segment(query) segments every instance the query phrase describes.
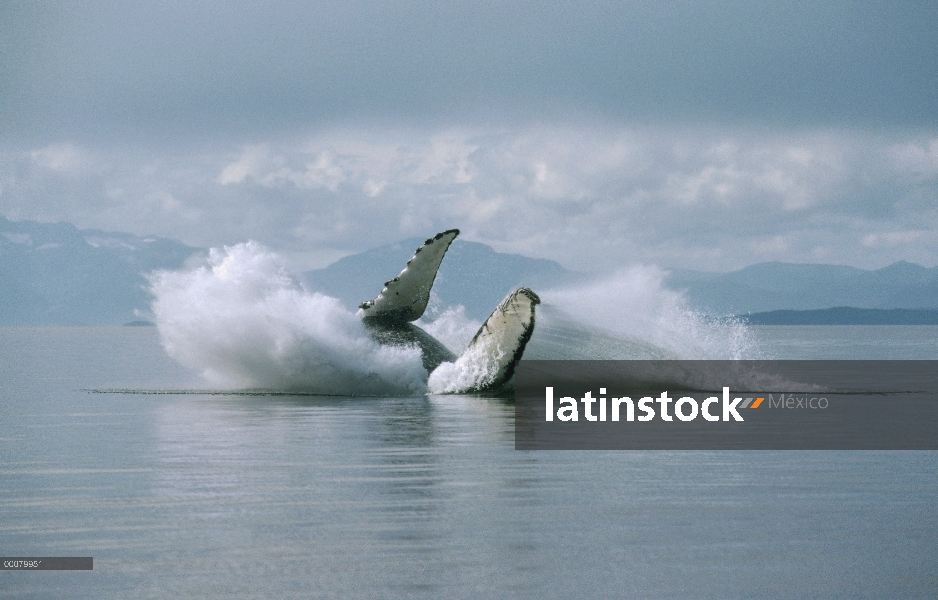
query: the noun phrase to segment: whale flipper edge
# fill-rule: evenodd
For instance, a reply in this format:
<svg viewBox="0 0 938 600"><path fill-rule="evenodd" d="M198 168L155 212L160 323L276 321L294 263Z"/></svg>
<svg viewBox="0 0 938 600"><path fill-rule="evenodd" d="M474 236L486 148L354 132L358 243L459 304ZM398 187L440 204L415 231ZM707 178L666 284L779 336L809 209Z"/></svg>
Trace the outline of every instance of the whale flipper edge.
<svg viewBox="0 0 938 600"><path fill-rule="evenodd" d="M386 282L381 292L375 299L364 302L359 306L358 317L365 319L374 319L394 323L405 323L415 321L423 315L429 301L430 293L442 260L451 243L459 234L459 229L452 229L440 233L429 239L418 249L398 276Z"/></svg>

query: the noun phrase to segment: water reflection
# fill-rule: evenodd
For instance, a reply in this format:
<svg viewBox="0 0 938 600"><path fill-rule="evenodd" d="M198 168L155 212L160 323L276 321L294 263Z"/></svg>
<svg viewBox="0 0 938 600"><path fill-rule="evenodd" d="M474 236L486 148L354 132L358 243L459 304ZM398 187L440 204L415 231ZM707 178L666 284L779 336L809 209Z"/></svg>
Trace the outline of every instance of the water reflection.
<svg viewBox="0 0 938 600"><path fill-rule="evenodd" d="M506 568L532 571L538 546L530 524L518 526L519 514L538 503L539 490L548 484L536 475L534 454L513 452L513 406L504 399L467 396L387 398L176 396L157 409L156 434L160 467L153 475L153 495L185 508L185 517L175 523L178 528L211 526L216 536L239 543L259 545L257 540L287 539L295 551L300 548L313 560L327 565L344 552L361 555L357 567L406 555L415 561L389 572L385 584L403 595L435 590L442 570L461 568L453 556L477 554L491 535L490 523L500 523L499 538L507 538L476 559L488 564L495 553ZM496 508L506 502L508 510Z"/></svg>

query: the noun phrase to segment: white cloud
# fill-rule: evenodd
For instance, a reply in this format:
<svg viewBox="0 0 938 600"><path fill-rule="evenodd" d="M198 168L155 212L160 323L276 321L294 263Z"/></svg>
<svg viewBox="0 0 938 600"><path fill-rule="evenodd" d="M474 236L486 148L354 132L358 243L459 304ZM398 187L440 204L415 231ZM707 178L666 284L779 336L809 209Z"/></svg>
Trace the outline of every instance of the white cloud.
<svg viewBox="0 0 938 600"><path fill-rule="evenodd" d="M862 237L861 243L866 247L871 248L893 248L916 243L926 237L934 237L934 232L919 231L893 231L871 234Z"/></svg>
<svg viewBox="0 0 938 600"><path fill-rule="evenodd" d="M465 238L488 242L500 250L555 259L572 268L610 271L635 262L705 269L730 269L765 260L835 262L875 267L901 258L928 264L938 263L938 194L932 178L938 173L938 140L829 131L798 134L737 129L680 131L650 128L539 125L506 129L329 130L298 140L268 140L215 152L110 154L62 144L24 153L7 152L0 155L0 214L10 217L73 221L80 226L176 237L195 245L221 245L255 238L311 267L323 260L411 236L424 236L446 228L460 227Z"/></svg>
<svg viewBox="0 0 938 600"><path fill-rule="evenodd" d="M102 173L105 167L100 160L90 152L76 144L66 142L53 144L30 152L29 155L33 164L57 174L74 177Z"/></svg>
<svg viewBox="0 0 938 600"><path fill-rule="evenodd" d="M265 146L252 146L245 149L239 159L232 163L227 165L221 172L216 179L218 184L223 185L242 183L248 176L252 176L256 177L263 166L269 159L269 149Z"/></svg>
<svg viewBox="0 0 938 600"><path fill-rule="evenodd" d="M889 148L888 155L897 170L905 172L918 174L930 178L938 176L938 137L927 140L909 142L895 145Z"/></svg>
<svg viewBox="0 0 938 600"><path fill-rule="evenodd" d="M420 150L410 156L409 160L415 167L409 179L410 183L421 184L466 184L472 181L476 171L469 156L479 147L470 143L457 132L448 132L433 136L428 147Z"/></svg>

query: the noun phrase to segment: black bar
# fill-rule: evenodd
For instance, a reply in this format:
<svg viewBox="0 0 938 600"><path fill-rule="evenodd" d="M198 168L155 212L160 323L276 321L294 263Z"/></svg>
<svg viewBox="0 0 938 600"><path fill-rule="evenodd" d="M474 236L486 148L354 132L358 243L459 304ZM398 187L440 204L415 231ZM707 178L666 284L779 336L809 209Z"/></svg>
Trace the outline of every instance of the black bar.
<svg viewBox="0 0 938 600"><path fill-rule="evenodd" d="M93 570L93 557L0 557L0 567L3 570Z"/></svg>

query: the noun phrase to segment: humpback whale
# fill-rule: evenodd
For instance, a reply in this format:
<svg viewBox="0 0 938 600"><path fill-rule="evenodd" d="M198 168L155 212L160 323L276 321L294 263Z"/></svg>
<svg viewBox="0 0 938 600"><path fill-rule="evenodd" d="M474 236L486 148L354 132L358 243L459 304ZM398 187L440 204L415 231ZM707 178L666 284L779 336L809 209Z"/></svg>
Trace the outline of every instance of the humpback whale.
<svg viewBox="0 0 938 600"><path fill-rule="evenodd" d="M380 294L374 299L363 302L359 307L358 314L376 341L382 344L420 347L423 365L430 375L445 363L461 364L472 376L463 377L457 388L450 387L447 391L470 392L498 388L510 380L534 329L535 319L535 306L540 303L539 297L525 286L514 290L499 304L477 332L466 350L458 357L443 344L413 323L423 315L430 298L430 292L443 259L450 245L460 232L457 228L436 234L419 247L399 275L386 282Z"/></svg>

